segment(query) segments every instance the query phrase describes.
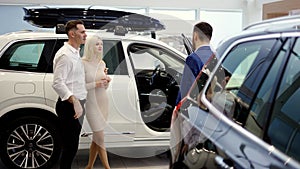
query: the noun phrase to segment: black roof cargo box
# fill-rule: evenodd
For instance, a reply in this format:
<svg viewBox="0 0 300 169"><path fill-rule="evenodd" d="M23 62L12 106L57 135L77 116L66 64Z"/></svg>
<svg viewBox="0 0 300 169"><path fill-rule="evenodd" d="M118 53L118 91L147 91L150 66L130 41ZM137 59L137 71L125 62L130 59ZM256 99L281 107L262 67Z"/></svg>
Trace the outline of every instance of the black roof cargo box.
<svg viewBox="0 0 300 169"><path fill-rule="evenodd" d="M76 6L72 7L68 6L32 6L30 7L25 7L23 8L25 12L24 20L36 26L44 28L53 28L60 24L65 24L68 20L79 19L84 21L86 29L100 29L105 30L105 29L113 31L117 27L123 27L129 31L153 31L162 30L166 27L158 20L154 18L144 15L123 11L115 9L111 9L106 7L92 6Z"/></svg>

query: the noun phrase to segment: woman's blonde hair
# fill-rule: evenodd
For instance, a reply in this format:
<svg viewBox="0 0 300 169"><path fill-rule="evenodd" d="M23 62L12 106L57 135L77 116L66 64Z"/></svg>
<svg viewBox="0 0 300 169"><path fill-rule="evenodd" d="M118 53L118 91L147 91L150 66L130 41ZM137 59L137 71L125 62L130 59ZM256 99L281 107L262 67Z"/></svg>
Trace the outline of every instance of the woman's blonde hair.
<svg viewBox="0 0 300 169"><path fill-rule="evenodd" d="M100 36L96 34L97 35L93 35L90 37L88 37L85 43L84 48L83 59L89 61L91 61L92 58L95 57L99 58L101 60L103 56L103 48L101 53L96 53L95 51L95 47L96 43L100 40L102 41L101 37Z"/></svg>

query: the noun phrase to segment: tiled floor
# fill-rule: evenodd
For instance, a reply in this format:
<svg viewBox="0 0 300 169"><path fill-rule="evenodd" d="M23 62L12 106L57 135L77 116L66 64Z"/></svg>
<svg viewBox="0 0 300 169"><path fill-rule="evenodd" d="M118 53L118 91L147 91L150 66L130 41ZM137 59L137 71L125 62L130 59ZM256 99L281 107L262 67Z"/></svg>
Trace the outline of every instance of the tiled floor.
<svg viewBox="0 0 300 169"><path fill-rule="evenodd" d="M109 153L108 154L109 162L111 166L112 169L168 169L169 161L169 160L166 154L163 154L151 157L143 158L133 158L123 157ZM73 164L72 169L84 169L87 163L88 159L88 150L79 150L77 154ZM99 158L97 158L94 168L95 169L103 169L102 165ZM1 161L0 164L0 169L6 169L3 165ZM55 169L59 169L58 164L57 164L52 168Z"/></svg>
<svg viewBox="0 0 300 169"><path fill-rule="evenodd" d="M164 154L156 156L144 158L130 158L118 156L110 153L108 153L109 162L112 169L168 169L169 160L166 154ZM88 150L79 150L79 151L74 161L73 166L74 169L84 169L88 161ZM97 160L94 166L94 169L103 169L101 162L99 158L97 158Z"/></svg>

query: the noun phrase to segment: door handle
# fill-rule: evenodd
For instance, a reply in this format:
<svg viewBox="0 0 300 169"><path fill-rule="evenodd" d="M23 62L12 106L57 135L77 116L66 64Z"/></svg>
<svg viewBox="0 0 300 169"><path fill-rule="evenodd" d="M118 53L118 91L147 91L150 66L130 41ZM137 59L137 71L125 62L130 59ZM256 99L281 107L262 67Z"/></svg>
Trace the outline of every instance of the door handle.
<svg viewBox="0 0 300 169"><path fill-rule="evenodd" d="M220 156L216 156L215 159L216 164L222 169L234 169L234 167L230 166L225 162L224 163L224 159Z"/></svg>

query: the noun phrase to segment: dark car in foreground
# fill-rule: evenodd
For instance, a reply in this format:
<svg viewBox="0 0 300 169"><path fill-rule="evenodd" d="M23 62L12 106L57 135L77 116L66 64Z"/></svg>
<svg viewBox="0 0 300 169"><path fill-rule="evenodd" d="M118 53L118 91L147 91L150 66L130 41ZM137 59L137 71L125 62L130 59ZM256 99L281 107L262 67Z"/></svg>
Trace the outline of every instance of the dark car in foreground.
<svg viewBox="0 0 300 169"><path fill-rule="evenodd" d="M169 168L226 168L230 169L239 168L263 169L270 168L300 168L300 48L300 16L290 16L266 21L252 25L246 28L239 34L224 41L218 48L216 54L221 59L212 59L199 75L187 95L176 107L173 113L171 131L171 147L172 160ZM207 81L203 76L209 77Z"/></svg>

